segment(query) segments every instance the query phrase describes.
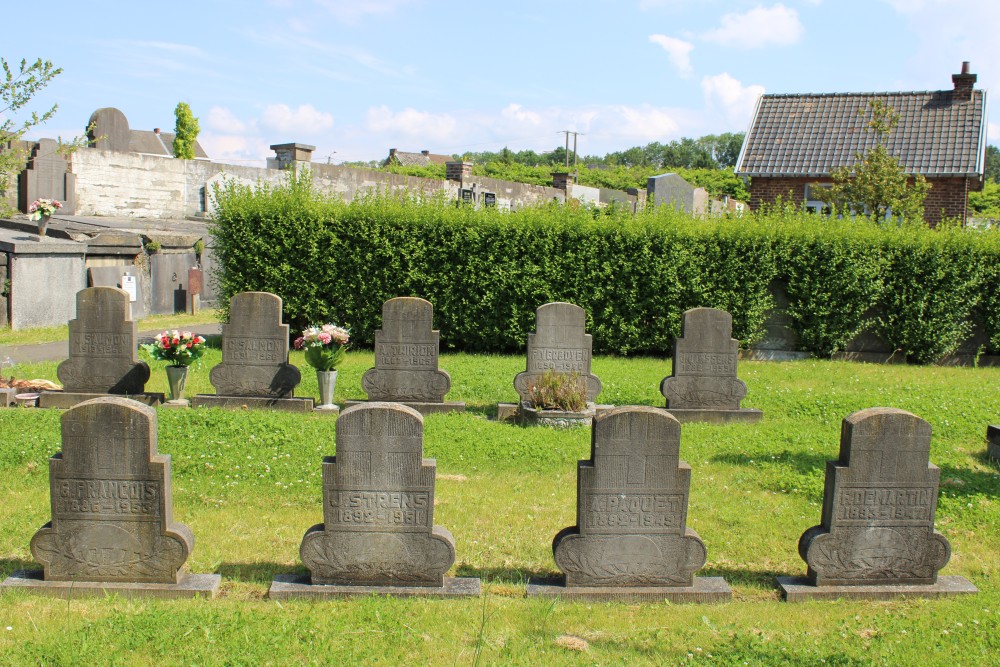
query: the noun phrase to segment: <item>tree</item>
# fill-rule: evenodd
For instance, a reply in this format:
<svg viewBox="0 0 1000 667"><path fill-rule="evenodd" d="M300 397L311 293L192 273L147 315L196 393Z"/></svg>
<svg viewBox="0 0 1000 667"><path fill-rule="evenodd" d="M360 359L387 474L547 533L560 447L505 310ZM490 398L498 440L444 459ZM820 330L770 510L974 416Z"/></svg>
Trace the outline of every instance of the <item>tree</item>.
<svg viewBox="0 0 1000 667"><path fill-rule="evenodd" d="M992 145L986 146L985 161L985 171L984 176L986 180L996 183L1000 183L1000 149Z"/></svg>
<svg viewBox="0 0 1000 667"><path fill-rule="evenodd" d="M17 112L25 107L37 93L62 71L50 62L39 59L30 64L23 58L18 69L12 70L5 59L0 58L0 64L3 70L3 78L0 82L0 119L4 119L0 127L0 212L6 213L9 207L3 199L12 180L24 167L26 153L19 144L25 134L32 128L49 120L56 112L58 105L54 105L40 114L36 111L32 111L29 116L18 119Z"/></svg>
<svg viewBox="0 0 1000 667"><path fill-rule="evenodd" d="M878 99L868 102L871 116L865 129L875 134L877 145L865 155L860 152L855 152L855 165L838 167L831 172L834 184L827 188L817 188L820 192L820 199L842 213L852 211L869 215L875 220L881 222L890 214L907 221L923 220L923 205L929 186L922 175L908 176L899 161L890 155L884 145L885 139L898 124L899 117L892 107Z"/></svg>
<svg viewBox="0 0 1000 667"><path fill-rule="evenodd" d="M180 102L175 109L175 137L173 141L173 147L174 157L182 159L195 159L195 147L197 136L200 130L198 119L194 117L189 105L184 102Z"/></svg>

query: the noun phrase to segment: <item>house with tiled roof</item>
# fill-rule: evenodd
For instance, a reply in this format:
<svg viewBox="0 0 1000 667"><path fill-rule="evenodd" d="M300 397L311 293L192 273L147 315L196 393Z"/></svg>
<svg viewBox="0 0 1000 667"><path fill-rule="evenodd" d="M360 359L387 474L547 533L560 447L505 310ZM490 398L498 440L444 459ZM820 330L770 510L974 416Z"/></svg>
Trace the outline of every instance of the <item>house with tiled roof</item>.
<svg viewBox="0 0 1000 667"><path fill-rule="evenodd" d="M966 61L960 74L952 75L953 89L939 91L811 94L767 94L759 99L735 169L737 175L750 179L750 208L755 209L779 199L804 204L807 209L821 212L826 204L814 198L816 185L830 185L832 169L855 164L857 154L865 154L876 146L877 136L867 128L870 101L881 100L899 115L899 123L883 141L888 152L899 161L908 175L922 174L931 186L924 203L926 221L932 226L945 217L966 220L968 192L981 190L984 182L987 123L987 91L973 89L978 76L970 72Z"/></svg>
<svg viewBox="0 0 1000 667"><path fill-rule="evenodd" d="M391 148L388 156L381 165L386 166L396 165L401 166L429 166L435 164L444 165L448 162L455 160L451 155L432 154L427 150L423 150L418 153L399 151L395 148Z"/></svg>

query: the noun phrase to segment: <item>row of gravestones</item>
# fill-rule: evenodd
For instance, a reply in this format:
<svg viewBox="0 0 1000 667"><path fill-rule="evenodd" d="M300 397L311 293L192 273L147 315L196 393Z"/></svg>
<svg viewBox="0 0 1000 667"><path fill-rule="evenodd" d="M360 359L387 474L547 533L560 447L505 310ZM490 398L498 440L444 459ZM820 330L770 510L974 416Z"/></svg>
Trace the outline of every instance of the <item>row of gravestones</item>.
<svg viewBox="0 0 1000 667"><path fill-rule="evenodd" d="M146 405L115 396L85 401L62 415L62 450L50 460L51 520L31 539L31 553L44 570L15 572L1 586L67 597L114 591L122 595L215 596L221 576L185 574L181 568L195 545L191 530L173 520L169 456L157 454L156 412ZM299 554L309 576L276 576L269 592L272 598L338 596L377 593L400 595L473 596L480 594L480 579L444 577L455 561L455 542L448 530L434 525L435 462L423 458L423 418L415 409L396 403L375 402L346 409L336 423L336 455L322 460L323 522L306 531ZM590 460L578 462L577 524L558 532L553 543L554 560L565 577L560 581L531 581L528 595L711 602L731 599L731 589L721 577L694 577L706 562L706 547L696 532L686 524L692 470L680 457L681 423L666 410L644 406L617 408L595 417ZM929 462L931 430L927 422L903 410L873 407L844 419L839 460L828 463L821 523L802 534L798 551L808 565L808 576L777 580L786 598L916 595L931 596L977 592L964 577L937 575L950 558L950 543L934 526L940 470Z"/></svg>
<svg viewBox="0 0 1000 667"><path fill-rule="evenodd" d="M197 407L262 407L301 411L312 410L312 399L293 398L302 374L288 359L289 326L281 323L282 302L278 296L260 291L236 294L230 301L230 318L222 333L223 359L209 374L217 395L198 395L192 403ZM106 394L126 395L151 405L162 403L164 395L145 393L150 368L136 356L137 324L131 318L127 293L112 287L93 287L77 293L77 318L69 322L69 358L56 369L64 391L42 393L40 407L69 408L76 404ZM679 420L754 421L761 419L761 411L739 407L748 387L737 377L738 341L732 338L732 318L724 311L701 307L685 312L681 338L675 342L673 375L663 380L661 390L671 411ZM361 381L369 400L401 402L425 413L465 409L464 403L443 401L452 384L448 373L438 368L439 332L432 329L433 305L422 299L402 296L383 303L381 329L375 333L375 367L366 372ZM547 373L579 376L586 387L587 416L593 416L602 382L591 372L592 336L585 333L585 311L570 303L548 303L536 309L536 331L528 336L526 369L513 380L520 399L520 405L500 404L497 415L532 412L529 396L532 387Z"/></svg>

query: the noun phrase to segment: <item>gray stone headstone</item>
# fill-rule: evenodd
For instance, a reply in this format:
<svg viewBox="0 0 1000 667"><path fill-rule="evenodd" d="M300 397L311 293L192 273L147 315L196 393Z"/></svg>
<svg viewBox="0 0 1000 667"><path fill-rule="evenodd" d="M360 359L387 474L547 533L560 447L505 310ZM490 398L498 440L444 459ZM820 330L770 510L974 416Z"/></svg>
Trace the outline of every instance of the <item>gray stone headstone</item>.
<svg viewBox="0 0 1000 667"><path fill-rule="evenodd" d="M828 462L821 524L806 531L799 541L799 553L808 565L808 579L816 586L935 584L938 571L949 561L951 550L948 540L934 528L940 470L928 461L932 429L927 422L906 411L889 408L871 408L854 413L843 421L839 460Z"/></svg>
<svg viewBox="0 0 1000 667"><path fill-rule="evenodd" d="M129 295L124 291L113 287L91 287L78 292L76 296L76 319L69 321L69 358L58 365L57 374L66 392L109 394L142 394L151 374L148 365L137 358L137 323L130 319Z"/></svg>
<svg viewBox="0 0 1000 667"><path fill-rule="evenodd" d="M282 313L282 300L274 294L263 292L244 292L231 297L229 322L222 326L223 361L210 370L210 381L220 396L279 398L291 398L301 379L300 370L288 362L289 342L289 326L281 323Z"/></svg>
<svg viewBox="0 0 1000 667"><path fill-rule="evenodd" d="M555 302L542 305L536 309L536 332L528 334L526 370L515 377L514 384L522 402L529 402L529 388L547 372L566 375L577 373L586 383L586 394L588 403L593 403L602 388L600 380L591 373L592 336L585 333L586 314L583 308L569 303Z"/></svg>
<svg viewBox="0 0 1000 667"><path fill-rule="evenodd" d="M312 527L303 538L300 551L302 561L311 573L313 584L392 586L443 586L444 575L455 561L454 539L446 529L433 525L436 462L422 458L423 417L415 410L404 405L376 402L347 408L338 418L336 426L336 456L325 458L323 465L324 523Z"/></svg>
<svg viewBox="0 0 1000 667"><path fill-rule="evenodd" d="M375 367L367 371L361 380L370 401L385 401L429 403L442 403L451 383L448 373L438 368L439 346L439 332L432 329L433 305L426 300L412 297L400 297L385 301L382 310L382 328L375 332Z"/></svg>
<svg viewBox="0 0 1000 667"><path fill-rule="evenodd" d="M32 557L44 567L45 581L178 583L182 577L180 570L194 546L194 538L187 526L173 522L169 456L158 454L156 442L156 413L153 409L125 398L109 397L84 402L62 414L62 452L50 459L51 522L39 530L31 541Z"/></svg>
<svg viewBox="0 0 1000 667"><path fill-rule="evenodd" d="M988 456L1000 462L1000 426L996 425L989 425L987 429L988 452Z"/></svg>
<svg viewBox="0 0 1000 667"><path fill-rule="evenodd" d="M140 320L146 316L145 298L145 279L142 271L134 265L118 265L112 266L91 267L87 269L89 286L98 286L122 288L122 278L124 274L135 278L136 292L136 299L132 302L130 294L131 319Z"/></svg>
<svg viewBox="0 0 1000 667"><path fill-rule="evenodd" d="M96 110L89 119L87 131L87 135L91 142L91 146L101 150L128 152L130 148L131 133L128 121L122 111L112 107L107 107Z"/></svg>
<svg viewBox="0 0 1000 667"><path fill-rule="evenodd" d="M64 205L56 214L71 215L75 212L75 175L68 171L68 163L58 152L58 143L52 139L41 139L33 152L27 168L19 175L21 196L20 206L25 212L32 201L42 198L57 200Z"/></svg>

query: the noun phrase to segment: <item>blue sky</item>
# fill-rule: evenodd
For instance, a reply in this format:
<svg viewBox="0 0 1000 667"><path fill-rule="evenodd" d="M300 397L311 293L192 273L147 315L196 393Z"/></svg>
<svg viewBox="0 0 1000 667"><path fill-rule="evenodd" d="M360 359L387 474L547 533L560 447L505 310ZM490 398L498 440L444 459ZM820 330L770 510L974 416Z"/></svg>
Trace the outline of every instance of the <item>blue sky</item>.
<svg viewBox="0 0 1000 667"><path fill-rule="evenodd" d="M262 165L271 144L296 141L317 146L314 161L382 160L390 147L450 154L503 148L549 150L563 143L562 130L578 131L580 154L600 154L657 141L746 129L758 94L948 89L963 60L971 61L980 88L994 89L1000 75L1000 0L785 0L779 3L732 0L507 0L500 2L437 0L210 0L149 4L77 0L10 4L0 54L10 62L44 57L64 70L28 109L59 103L58 115L32 137L79 135L93 110L110 105L123 110L133 129L173 128L176 102L186 101L200 120L202 145L214 160ZM990 124L990 142L1000 141L1000 125Z"/></svg>

